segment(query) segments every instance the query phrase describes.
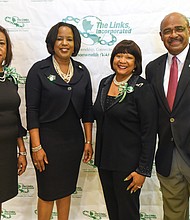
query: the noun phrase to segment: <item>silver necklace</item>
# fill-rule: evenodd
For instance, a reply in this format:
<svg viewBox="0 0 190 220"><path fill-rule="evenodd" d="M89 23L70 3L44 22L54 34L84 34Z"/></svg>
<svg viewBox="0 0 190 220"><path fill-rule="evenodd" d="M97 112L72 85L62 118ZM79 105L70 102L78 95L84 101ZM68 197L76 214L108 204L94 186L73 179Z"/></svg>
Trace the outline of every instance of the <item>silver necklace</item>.
<svg viewBox="0 0 190 220"><path fill-rule="evenodd" d="M118 86L122 85L126 83L130 77L128 77L124 80L120 82L119 83L116 79L116 74L113 79L114 84L117 86Z"/></svg>
<svg viewBox="0 0 190 220"><path fill-rule="evenodd" d="M3 72L3 76L1 77L0 78L0 82L5 82L5 78L6 80L5 76L5 72Z"/></svg>

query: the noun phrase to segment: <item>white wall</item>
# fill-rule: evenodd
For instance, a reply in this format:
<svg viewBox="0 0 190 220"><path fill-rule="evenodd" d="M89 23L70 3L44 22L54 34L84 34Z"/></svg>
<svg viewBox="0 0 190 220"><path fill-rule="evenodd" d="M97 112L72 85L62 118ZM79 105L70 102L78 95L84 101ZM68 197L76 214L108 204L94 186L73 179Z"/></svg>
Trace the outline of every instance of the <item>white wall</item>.
<svg viewBox="0 0 190 220"><path fill-rule="evenodd" d="M125 0L121 1L111 0L98 1L94 0L89 1L87 0L66 1L58 0L0 0L0 24L9 30L13 45L14 58L12 64L22 76L26 76L28 71L32 64L38 60L49 56L46 49L45 40L46 35L51 26L62 20L75 24L81 32L82 38L82 45L80 53L75 59L84 63L90 71L93 85L93 100L96 95L100 79L111 73L109 61L111 52L116 43L124 39L132 39L141 47L143 55L143 69L148 62L166 51L162 44L159 35L159 28L160 22L165 15L173 11L177 11L183 13L190 18L190 2L186 0L161 0L157 1L147 0ZM80 176L78 181L76 193L72 197L72 202L70 220L101 219L108 219L99 179L97 174L97 170L93 165L93 161L87 165L81 164ZM3 204L3 219L24 220L32 220L37 219L36 210L37 192L34 171L31 163L30 156L28 156L28 165L26 173L19 178L19 193L17 197ZM158 182L156 176L154 166L152 177L147 179L142 191L141 200L141 209L142 215L141 220L145 220L162 219L162 201ZM20 85L19 93L22 99L21 111L23 124L26 126L25 114L24 85ZM56 219L56 210L55 208L51 219ZM26 145L28 150L28 139L26 139Z"/></svg>

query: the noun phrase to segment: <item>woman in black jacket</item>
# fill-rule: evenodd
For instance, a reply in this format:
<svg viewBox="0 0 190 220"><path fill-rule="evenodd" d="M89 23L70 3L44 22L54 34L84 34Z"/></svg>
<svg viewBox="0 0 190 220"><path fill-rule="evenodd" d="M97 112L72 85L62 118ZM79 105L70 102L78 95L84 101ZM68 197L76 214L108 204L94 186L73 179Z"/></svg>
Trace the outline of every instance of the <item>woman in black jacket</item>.
<svg viewBox="0 0 190 220"><path fill-rule="evenodd" d="M112 70L116 72L103 79L100 83L98 94L94 106L94 113L97 124L95 160L95 164L98 168L110 220L124 220L122 219L136 220L140 219L139 206L139 195L146 176L150 177L154 155L156 138L157 116L157 107L151 86L140 75L142 71L141 61L142 63L141 51L137 44L130 40L123 40L115 46L112 52L110 61Z"/></svg>
<svg viewBox="0 0 190 220"><path fill-rule="evenodd" d="M47 36L46 41L47 48L51 56L34 64L27 75L26 88L27 124L30 133L31 141L32 160L35 166L38 188L38 220L50 220L54 202L56 201L58 215L58 219L68 220L71 194L75 192L81 158L84 151L84 162L88 162L92 156L92 124L93 120L92 113L92 92L90 75L87 69L83 64L73 60L70 56L76 56L80 48L81 40L79 32L75 26L64 22L60 22L51 28ZM84 136L81 121L83 122L85 137Z"/></svg>

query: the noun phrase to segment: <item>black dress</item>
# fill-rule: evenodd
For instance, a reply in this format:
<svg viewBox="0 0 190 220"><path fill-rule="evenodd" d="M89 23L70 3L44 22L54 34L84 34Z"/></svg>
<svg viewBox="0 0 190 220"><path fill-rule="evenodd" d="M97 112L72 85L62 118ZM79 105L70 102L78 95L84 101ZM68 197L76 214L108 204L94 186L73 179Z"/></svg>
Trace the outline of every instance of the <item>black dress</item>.
<svg viewBox="0 0 190 220"><path fill-rule="evenodd" d="M38 196L44 200L50 201L59 199L70 195L75 192L78 176L81 159L83 153L84 145L84 137L83 132L80 121L75 111L71 102L70 103L65 113L58 119L52 122L40 124L40 137L41 143L47 155L49 164L46 167L45 171L40 173L37 169L36 171L38 188Z"/></svg>
<svg viewBox="0 0 190 220"><path fill-rule="evenodd" d="M17 87L14 83L7 79L4 83L0 81L0 153L0 173L1 177L0 182L0 203L1 203L10 199L17 195L18 189L17 161L17 140L18 136L25 135L25 129L21 127L19 112L20 98L17 92Z"/></svg>
<svg viewBox="0 0 190 220"><path fill-rule="evenodd" d="M49 164L48 164L43 172L36 170L36 174L38 187L38 194L39 198L48 201L56 200L70 195L75 192L79 169L84 147L84 135L81 123L93 122L92 107L92 89L89 71L87 69L82 63L72 60L74 72L72 77L69 83L66 83L58 74L53 66L52 57L47 58L34 64L27 75L26 84L26 96L27 124L28 130L39 128L40 143L45 151L46 152Z"/></svg>

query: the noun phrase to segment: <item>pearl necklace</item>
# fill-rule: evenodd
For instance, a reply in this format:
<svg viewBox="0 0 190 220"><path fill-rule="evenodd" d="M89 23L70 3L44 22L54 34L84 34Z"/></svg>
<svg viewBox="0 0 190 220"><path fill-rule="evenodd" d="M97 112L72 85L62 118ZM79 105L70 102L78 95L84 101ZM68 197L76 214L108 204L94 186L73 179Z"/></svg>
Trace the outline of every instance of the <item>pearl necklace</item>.
<svg viewBox="0 0 190 220"><path fill-rule="evenodd" d="M4 76L0 77L0 82L5 82L5 78L6 80L5 76L5 72L0 72L4 74L2 75Z"/></svg>
<svg viewBox="0 0 190 220"><path fill-rule="evenodd" d="M73 67L71 59L70 61L68 71L67 73L63 73L61 70L59 65L54 56L52 57L53 59L53 64L56 71L61 78L67 83L69 83L73 75Z"/></svg>
<svg viewBox="0 0 190 220"><path fill-rule="evenodd" d="M116 74L113 79L114 84L117 86L123 85L124 84L128 81L131 76L131 75L124 80L120 82L119 83L116 79Z"/></svg>

